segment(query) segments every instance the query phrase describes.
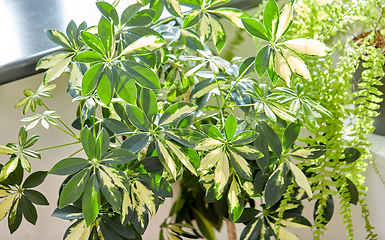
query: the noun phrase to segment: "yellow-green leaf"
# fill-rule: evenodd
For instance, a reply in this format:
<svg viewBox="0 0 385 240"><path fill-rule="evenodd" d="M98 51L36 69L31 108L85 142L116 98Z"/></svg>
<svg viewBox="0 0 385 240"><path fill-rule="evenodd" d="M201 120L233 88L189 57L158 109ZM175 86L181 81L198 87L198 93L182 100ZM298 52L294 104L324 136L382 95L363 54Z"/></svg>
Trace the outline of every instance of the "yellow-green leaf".
<svg viewBox="0 0 385 240"><path fill-rule="evenodd" d="M1 202L0 203L0 222L5 217L10 210L11 207L14 199L15 199L16 195L14 195L5 199Z"/></svg>
<svg viewBox="0 0 385 240"><path fill-rule="evenodd" d="M142 54L148 54L153 51L157 50L165 44L165 41L159 37L154 35L148 35L143 37L142 37L132 43L124 49L120 55L120 56L130 54L137 54L135 55Z"/></svg>
<svg viewBox="0 0 385 240"><path fill-rule="evenodd" d="M55 66L60 62L61 62L73 53L69 52L58 52L60 53L56 53L48 55L39 60L38 64L37 62L36 70L45 69L47 69Z"/></svg>
<svg viewBox="0 0 385 240"><path fill-rule="evenodd" d="M83 218L82 220L78 220L77 222L70 226L70 227L67 231L68 233L64 238L63 240L77 240L81 239L83 240L84 238L83 239L81 238L83 234L86 229L86 224Z"/></svg>
<svg viewBox="0 0 385 240"><path fill-rule="evenodd" d="M199 169L201 170L208 169L212 167L222 158L224 158L221 156L226 154L223 152L223 148L222 147L211 151L202 159L200 168Z"/></svg>
<svg viewBox="0 0 385 240"><path fill-rule="evenodd" d="M162 162L163 165L169 172L173 177L175 180L176 178L177 171L176 166L171 156L168 152L166 148L164 146L159 140L157 143L160 153L163 157L163 159L161 157L160 159ZM164 159L165 162L162 161Z"/></svg>
<svg viewBox="0 0 385 240"><path fill-rule="evenodd" d="M5 146L1 146L0 144L0 154L6 155L10 155L16 153L16 151L11 148Z"/></svg>
<svg viewBox="0 0 385 240"><path fill-rule="evenodd" d="M200 142L198 144L195 148L195 150L209 151L218 147L224 144L223 143L223 142L210 138L205 138L207 139L204 139Z"/></svg>
<svg viewBox="0 0 385 240"><path fill-rule="evenodd" d="M217 194L218 193L223 191L229 179L229 176L230 172L228 159L226 154L222 152L222 154L218 157L220 157L216 168L214 173L215 177L214 176L216 189Z"/></svg>
<svg viewBox="0 0 385 240"><path fill-rule="evenodd" d="M44 82L47 83L52 81L59 77L64 71L68 66L71 61L71 59L72 58L68 57L59 62L54 66L47 70L44 76Z"/></svg>
<svg viewBox="0 0 385 240"><path fill-rule="evenodd" d="M197 175L196 171L194 167L186 156L180 151L178 147L171 142L166 140L166 143L171 149L179 159L186 168L192 173L197 176Z"/></svg>
<svg viewBox="0 0 385 240"><path fill-rule="evenodd" d="M156 207L154 201L154 197L152 191L150 190L141 183L142 182L136 181L135 183L137 190L137 196L140 203L146 205L151 215L154 216L156 212Z"/></svg>
<svg viewBox="0 0 385 240"><path fill-rule="evenodd" d="M0 173L0 182L7 178L11 172L12 173L15 170L18 164L19 160L16 156L15 158L11 158L5 165L2 169Z"/></svg>
<svg viewBox="0 0 385 240"><path fill-rule="evenodd" d="M312 193L310 185L307 178L303 172L294 164L288 161L289 167L293 175L294 182L300 187L304 189L309 198L312 198Z"/></svg>
<svg viewBox="0 0 385 240"><path fill-rule="evenodd" d="M297 39L288 40L282 44L286 46L301 53L309 55L324 56L326 56L328 53L332 51L332 49L328 47L323 43L319 41L314 39L299 38Z"/></svg>
<svg viewBox="0 0 385 240"><path fill-rule="evenodd" d="M232 155L235 159L239 166L246 175L251 178L252 176L252 172L248 163L244 158L235 152L234 151L230 151Z"/></svg>
<svg viewBox="0 0 385 240"><path fill-rule="evenodd" d="M304 61L296 54L292 51L290 50L282 49L282 53L284 57L289 65L292 71L300 75L306 79L310 80L311 78L310 73Z"/></svg>
<svg viewBox="0 0 385 240"><path fill-rule="evenodd" d="M279 24L277 29L276 38L277 39L279 39L287 29L289 27L290 23L293 19L293 2L291 1L289 1L284 7L281 12L279 18Z"/></svg>
<svg viewBox="0 0 385 240"><path fill-rule="evenodd" d="M289 65L286 62L285 60L279 52L276 52L275 57L274 66L274 70L278 76L284 80L290 88L291 72Z"/></svg>

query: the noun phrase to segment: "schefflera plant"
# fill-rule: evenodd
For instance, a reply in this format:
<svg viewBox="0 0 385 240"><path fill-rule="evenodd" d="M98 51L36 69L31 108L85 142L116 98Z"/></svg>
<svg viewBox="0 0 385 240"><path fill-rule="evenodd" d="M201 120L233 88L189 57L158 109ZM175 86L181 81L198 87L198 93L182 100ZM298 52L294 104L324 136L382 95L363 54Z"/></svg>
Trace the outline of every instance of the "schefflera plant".
<svg viewBox="0 0 385 240"><path fill-rule="evenodd" d="M150 0L131 5L119 16L114 6L106 2L95 3L103 15L97 25L89 27L83 22L79 27L73 21L67 26L66 34L56 30L46 30L48 37L64 48L59 52L42 58L38 64L37 69L47 69L42 86L35 93L28 90L16 107L24 106L23 113L43 105L47 112L24 120L34 120L27 130L34 128L39 120L46 120L74 138L75 142L61 145L80 144L80 150L57 162L50 170L50 174L67 176L60 188L58 205L52 216L74 221L64 235L64 239L141 239L151 218L165 199L174 196L170 183L181 179L184 194L179 197L162 227L160 239L178 239L182 237L216 239L212 227L219 229L223 220L246 224L240 239L298 239L295 235L282 227L310 227L311 223L303 216L301 200L312 198L314 188L308 177L314 177L293 158L305 161L320 158L327 149L316 144L306 147L294 146L302 126L314 127L316 112L326 117L332 116L328 111L311 99L301 85L291 86L293 73L308 79L311 75L297 53L324 56L330 49L318 41L306 39L289 40L279 43L292 22L294 1L288 2L280 13L274 0L270 0L266 5L263 24L237 9L217 7L229 1L171 0L156 1ZM26 128L22 127L19 149L14 145L0 146L1 153L11 155L11 160L1 170L1 197L10 196L0 203L0 210L10 209L11 231L17 230L21 210L27 220L34 223L36 219L29 214L32 208L28 201L37 204L46 203L40 195L40 201L33 199L25 188L38 186L34 184L21 185L21 180L13 180L15 171L31 170L24 158L17 159L18 153L40 158L38 153L24 148L31 147L38 137L26 141ZM248 58L238 65L233 61L222 59L210 50L206 43L211 40L219 53L225 46L225 31L217 17L223 16L236 26L246 29L251 35L269 42L255 57ZM55 87L50 83L64 72L70 72L68 91L79 106L72 128L68 126L43 103L42 96L51 97L49 91ZM250 74L254 69L260 77L267 71L272 84L261 83ZM172 15L171 19L158 21L164 6ZM180 4L192 7L185 14L180 11ZM16 183L17 197L11 196L12 183ZM263 204L256 206L254 198L260 198ZM86 157L74 156L83 149ZM234 109L240 109L245 115L239 114Z"/></svg>

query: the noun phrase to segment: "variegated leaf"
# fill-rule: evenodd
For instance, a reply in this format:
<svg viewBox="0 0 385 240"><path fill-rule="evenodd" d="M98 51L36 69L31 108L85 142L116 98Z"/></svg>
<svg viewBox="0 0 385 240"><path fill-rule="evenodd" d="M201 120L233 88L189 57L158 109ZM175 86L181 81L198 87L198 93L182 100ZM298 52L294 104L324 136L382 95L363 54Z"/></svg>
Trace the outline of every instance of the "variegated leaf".
<svg viewBox="0 0 385 240"><path fill-rule="evenodd" d="M293 1L289 1L284 7L281 12L279 18L279 22L276 35L276 39L278 39L285 33L288 28L290 24L293 20Z"/></svg>
<svg viewBox="0 0 385 240"><path fill-rule="evenodd" d="M171 142L166 140L166 143L174 153L179 159L186 168L192 173L196 176L197 176L197 173L194 167L189 160L182 152L178 147Z"/></svg>
<svg viewBox="0 0 385 240"><path fill-rule="evenodd" d="M14 195L7 198L0 202L0 221L7 215L10 210L12 206L12 204L16 196L17 195Z"/></svg>
<svg viewBox="0 0 385 240"><path fill-rule="evenodd" d="M225 155L225 154L222 147L211 151L202 159L201 164L199 169L202 170L208 169L214 166L219 160L223 158L222 156Z"/></svg>
<svg viewBox="0 0 385 240"><path fill-rule="evenodd" d="M314 39L299 38L297 39L293 39L286 41L282 44L292 49L304 54L311 55L322 56L326 56L328 53L332 51L332 49L328 47L323 43L319 41Z"/></svg>
<svg viewBox="0 0 385 240"><path fill-rule="evenodd" d="M210 138L205 138L207 139L204 139L200 142L198 144L195 148L195 150L208 151L210 151L224 144L223 142Z"/></svg>
<svg viewBox="0 0 385 240"><path fill-rule="evenodd" d="M232 221L234 222L242 215L244 207L243 200L243 199L244 198L240 197L241 191L239 186L234 178L230 186L229 193L228 193L229 213L230 214L232 215Z"/></svg>
<svg viewBox="0 0 385 240"><path fill-rule="evenodd" d="M157 150L159 149L158 155L162 155L158 157L163 165L172 176L175 180L176 178L177 172L176 165L173 160L171 156L168 152L166 148L164 146L160 141L157 141Z"/></svg>
<svg viewBox="0 0 385 240"><path fill-rule="evenodd" d="M145 55L157 50L162 47L165 43L165 41L159 37L154 35L148 35L143 37L142 37L132 43L124 49L120 55L121 56L129 54L141 55Z"/></svg>
<svg viewBox="0 0 385 240"><path fill-rule="evenodd" d="M289 87L290 87L291 75L291 70L289 66L286 62L284 58L282 57L281 53L277 52L275 54L274 66L274 70L278 76L284 80Z"/></svg>
<svg viewBox="0 0 385 240"><path fill-rule="evenodd" d="M83 239L81 238L85 230L87 229L86 224L84 219L80 220L79 220L70 226L67 230L63 238L63 240L77 240L81 239L83 240L84 238Z"/></svg>
<svg viewBox="0 0 385 240"><path fill-rule="evenodd" d="M289 161L287 162L292 173L294 181L297 185L305 190L309 198L312 198L312 193L310 185L307 178L303 172L294 164Z"/></svg>
<svg viewBox="0 0 385 240"><path fill-rule="evenodd" d="M142 204L146 205L147 208L152 216L154 216L156 212L156 206L154 200L153 192L143 185L141 182L137 181L136 180L135 185L137 190L136 194L140 204Z"/></svg>
<svg viewBox="0 0 385 240"><path fill-rule="evenodd" d="M282 53L284 57L289 65L292 71L300 75L306 79L311 79L310 73L304 61L296 54L292 51L290 50L282 49Z"/></svg>
<svg viewBox="0 0 385 240"><path fill-rule="evenodd" d="M229 162L227 156L223 151L222 154L219 156L219 160L216 168L214 173L215 185L215 190L217 198L220 196L228 182L230 173Z"/></svg>

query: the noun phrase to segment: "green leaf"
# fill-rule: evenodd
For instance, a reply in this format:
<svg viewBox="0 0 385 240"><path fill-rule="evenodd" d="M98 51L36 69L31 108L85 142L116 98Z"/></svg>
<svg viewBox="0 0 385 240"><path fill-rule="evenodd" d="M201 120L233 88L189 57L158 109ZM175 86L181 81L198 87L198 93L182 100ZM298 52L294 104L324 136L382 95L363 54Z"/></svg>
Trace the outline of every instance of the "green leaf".
<svg viewBox="0 0 385 240"><path fill-rule="evenodd" d="M298 137L300 130L300 124L295 122L292 122L286 127L284 133L282 137L282 142L283 148L284 150L288 149L293 145L295 141Z"/></svg>
<svg viewBox="0 0 385 240"><path fill-rule="evenodd" d="M54 30L48 29L50 30L45 30L45 32L47 36L50 40L56 44L61 46L65 48L66 49L73 49L71 44L67 37L61 32L56 30Z"/></svg>
<svg viewBox="0 0 385 240"><path fill-rule="evenodd" d="M239 186L235 179L236 178L234 178L230 186L229 192L228 195L229 213L232 219L232 222L234 222L242 215L244 208L244 202L242 197L241 196L241 191Z"/></svg>
<svg viewBox="0 0 385 240"><path fill-rule="evenodd" d="M71 61L71 57L68 57L64 59L56 64L52 67L47 70L44 75L44 79L43 83L46 84L58 78L65 70L68 66Z"/></svg>
<svg viewBox="0 0 385 240"><path fill-rule="evenodd" d="M221 52L225 45L226 41L226 35L225 30L223 26L214 15L208 15L209 22L211 26L212 33L211 34L213 42L219 54Z"/></svg>
<svg viewBox="0 0 385 240"><path fill-rule="evenodd" d="M197 109L197 105L187 102L177 102L166 109L161 117L159 121L159 125L163 125L168 124L185 116L193 112Z"/></svg>
<svg viewBox="0 0 385 240"><path fill-rule="evenodd" d="M146 171L144 172L155 172L163 168L163 166L158 157L159 156L151 156L140 160L132 167L132 169L136 169L138 171L142 171L137 168L142 168Z"/></svg>
<svg viewBox="0 0 385 240"><path fill-rule="evenodd" d="M32 224L35 225L37 220L37 212L35 207L26 197L22 196L20 198L20 205L25 219Z"/></svg>
<svg viewBox="0 0 385 240"><path fill-rule="evenodd" d="M281 224L285 226L299 228L308 228L312 226L312 224L303 216L299 214L293 213L284 213L283 218L281 221Z"/></svg>
<svg viewBox="0 0 385 240"><path fill-rule="evenodd" d="M112 166L108 166L103 164L104 165L100 165L100 169L106 173L107 173L109 177L113 180L114 184L121 188L122 189L126 189L127 191L127 186L131 185L130 184L128 180L127 176L123 171L118 168Z"/></svg>
<svg viewBox="0 0 385 240"><path fill-rule="evenodd" d="M135 154L137 153L145 147L149 140L150 136L147 134L140 134L138 133L131 136L124 140L122 144L121 143L121 148L127 149L128 150Z"/></svg>
<svg viewBox="0 0 385 240"><path fill-rule="evenodd" d="M301 159L316 159L322 156L327 150L328 149L324 146L310 146L306 147L300 147L293 150L290 155L293 157L295 157Z"/></svg>
<svg viewBox="0 0 385 240"><path fill-rule="evenodd" d="M103 45L103 44L99 38L91 33L84 31L81 32L82 39L87 46L98 53L103 56L106 56L106 51Z"/></svg>
<svg viewBox="0 0 385 240"><path fill-rule="evenodd" d="M154 14L153 21L154 23L158 21L163 12L164 7L163 4L163 0L152 0L150 4L150 9L153 9L155 12L155 16Z"/></svg>
<svg viewBox="0 0 385 240"><path fill-rule="evenodd" d="M100 62L104 60L102 56L99 53L91 51L84 51L86 52L82 52L76 55L73 60L78 62L85 63L89 63Z"/></svg>
<svg viewBox="0 0 385 240"><path fill-rule="evenodd" d="M144 9L137 13L126 23L126 25L131 27L136 26L145 26L149 24L153 21L153 17L154 18L156 13L155 12L153 9Z"/></svg>
<svg viewBox="0 0 385 240"><path fill-rule="evenodd" d="M103 216L102 217L102 221L105 223L112 229L121 236L126 238L133 239L135 238L135 234L133 229L132 227L122 226L122 224L120 222L119 217L115 215L116 216L110 217L106 217L105 215Z"/></svg>
<svg viewBox="0 0 385 240"><path fill-rule="evenodd" d="M127 114L130 121L134 126L142 130L146 130L145 131L150 129L150 123L147 118L147 117L141 109L135 106L128 104L127 103L126 108Z"/></svg>
<svg viewBox="0 0 385 240"><path fill-rule="evenodd" d="M155 95L153 91L148 89L143 88L141 94L141 105L143 110L151 124L153 124L155 120L156 116L158 112L157 100Z"/></svg>
<svg viewBox="0 0 385 240"><path fill-rule="evenodd" d="M116 25L120 24L119 23L119 18L117 12L114 7L110 4L106 2L96 2L97 7L102 14L107 18L109 18L113 20L113 24Z"/></svg>
<svg viewBox="0 0 385 240"><path fill-rule="evenodd" d="M127 125L120 121L112 118L104 118L103 121L106 125L109 130L116 134L120 134L127 133L131 131L128 127Z"/></svg>
<svg viewBox="0 0 385 240"><path fill-rule="evenodd" d="M286 190L288 185L290 182L290 178L287 176L289 171L286 165L287 164L281 163L277 169L272 173L267 182L265 190L265 197L266 207L270 207L276 204L281 198Z"/></svg>
<svg viewBox="0 0 385 240"><path fill-rule="evenodd" d="M137 96L137 90L135 82L133 81L129 75L120 68L116 67L113 66L113 75L116 80L117 78L115 89L116 87L116 92L119 96L121 98L126 102L130 104L135 105Z"/></svg>
<svg viewBox="0 0 385 240"><path fill-rule="evenodd" d="M102 75L101 75L99 83L97 87L97 93L101 101L107 106L108 106L112 99L114 91L114 85L115 85L113 81L112 74L111 70L107 67L105 68L104 69Z"/></svg>
<svg viewBox="0 0 385 240"><path fill-rule="evenodd" d="M350 201L348 201L352 204L357 205L359 199L359 195L358 190L354 183L348 178L346 178L347 187L350 194Z"/></svg>
<svg viewBox="0 0 385 240"><path fill-rule="evenodd" d="M102 16L100 20L99 19L98 30L98 34L100 39L103 44L104 48L106 51L108 56L109 56L111 51L112 51L112 47L114 43L115 39L114 29L109 20L103 16Z"/></svg>
<svg viewBox="0 0 385 240"><path fill-rule="evenodd" d="M71 158L67 158L63 159L54 165L50 171L48 172L49 174L62 175L70 175L77 172L86 167L90 164L88 160L82 158L74 157L69 157Z"/></svg>
<svg viewBox="0 0 385 240"><path fill-rule="evenodd" d="M123 164L128 162L132 160L137 158L137 156L130 151L122 148L118 148L120 149L115 149L108 152L102 157L101 161L102 163L119 164Z"/></svg>
<svg viewBox="0 0 385 240"><path fill-rule="evenodd" d="M334 204L333 197L330 195L328 195L326 199L326 205L321 205L320 203L320 199L317 200L314 206L313 218L316 219L317 215L318 216L321 209L322 207L322 220L323 218L322 224L326 225L331 219L333 215L334 209Z"/></svg>
<svg viewBox="0 0 385 240"><path fill-rule="evenodd" d="M121 25L124 25L126 23L136 15L142 6L141 4L137 3L135 4L129 5L123 12L120 19Z"/></svg>
<svg viewBox="0 0 385 240"><path fill-rule="evenodd" d="M247 32L253 36L261 39L266 41L270 41L269 40L268 34L266 29L260 22L253 18L242 18L242 21L243 25L247 31Z"/></svg>
<svg viewBox="0 0 385 240"><path fill-rule="evenodd" d="M103 238L103 239L108 240L123 240L119 234L118 234L110 227L103 221L100 221L99 224L100 226L100 230L102 234Z"/></svg>
<svg viewBox="0 0 385 240"><path fill-rule="evenodd" d="M275 38L276 33L278 25L279 13L278 5L277 4L275 1L276 0L269 0L266 5L264 10L263 19L264 26L265 26L268 33L273 38Z"/></svg>
<svg viewBox="0 0 385 240"><path fill-rule="evenodd" d="M45 171L37 171L28 176L26 180L24 182L22 186L22 188L33 188L39 186L45 179L47 175L47 172Z"/></svg>
<svg viewBox="0 0 385 240"><path fill-rule="evenodd" d="M312 193L310 185L307 178L303 172L295 165L289 161L287 161L287 162L292 173L293 179L294 181L297 185L298 186L304 189L309 198L312 198Z"/></svg>
<svg viewBox="0 0 385 240"><path fill-rule="evenodd" d="M149 35L141 37L134 42L129 45L121 52L120 56L127 55L146 55L155 51L159 50L166 42L161 38L157 36L153 35Z"/></svg>
<svg viewBox="0 0 385 240"><path fill-rule="evenodd" d="M79 219L83 218L82 209L74 206L72 204L61 209L57 208L54 211L51 216L54 217L60 218L66 220L70 220Z"/></svg>
<svg viewBox="0 0 385 240"><path fill-rule="evenodd" d="M94 172L89 179L82 198L82 209L84 218L87 226L90 226L95 220L99 212L100 202L99 187L96 175Z"/></svg>
<svg viewBox="0 0 385 240"><path fill-rule="evenodd" d="M345 156L346 157L340 160L341 161L345 161L347 163L351 163L359 159L361 155L361 154L357 149L353 148L345 148L344 152L343 153Z"/></svg>
<svg viewBox="0 0 385 240"><path fill-rule="evenodd" d="M90 169L84 169L78 173L70 179L70 180L64 187L60 195L59 204L59 208L62 208L76 201L82 194L86 186L90 173Z"/></svg>
<svg viewBox="0 0 385 240"><path fill-rule="evenodd" d="M145 66L145 65L137 63L136 62L127 60L122 62L123 66L126 71L134 80L136 82L143 87L153 89L160 89L160 84L158 78L154 72L150 69Z"/></svg>
<svg viewBox="0 0 385 240"><path fill-rule="evenodd" d="M233 114L230 114L226 120L224 128L225 135L227 140L230 140L234 135L236 131L237 127L237 123L236 119Z"/></svg>
<svg viewBox="0 0 385 240"><path fill-rule="evenodd" d="M202 18L202 14L201 11L197 10L196 10L189 12L187 16L184 19L183 23L183 27L184 29L193 27L194 26L198 23L199 23L201 18Z"/></svg>
<svg viewBox="0 0 385 240"><path fill-rule="evenodd" d="M262 77L268 68L270 59L271 49L269 45L267 45L261 49L258 53L255 60L255 68L258 74L259 78L263 78Z"/></svg>
<svg viewBox="0 0 385 240"><path fill-rule="evenodd" d="M16 198L18 199L14 200L11 208L9 212L8 219L8 227L10 231L11 234L15 232L18 228L19 227L22 220L22 210L20 206L19 205L20 198Z"/></svg>
<svg viewBox="0 0 385 240"><path fill-rule="evenodd" d="M0 202L0 221L5 218L5 217L11 209L13 203L15 198L16 198L16 194L5 199Z"/></svg>
<svg viewBox="0 0 385 240"><path fill-rule="evenodd" d="M282 145L280 139L278 135L270 125L263 121L261 121L257 123L256 130L258 132L264 136L266 137L266 141L267 141L269 145L272 150L276 155L279 159L281 157L282 149Z"/></svg>
<svg viewBox="0 0 385 240"><path fill-rule="evenodd" d="M49 203L45 196L41 193L37 191L33 190L25 190L24 192L24 196L33 203L39 205L49 205Z"/></svg>
<svg viewBox="0 0 385 240"><path fill-rule="evenodd" d="M96 151L96 142L93 133L86 127L82 129L81 135L81 139L82 145L86 154L89 159L92 159L96 157L95 155Z"/></svg>
<svg viewBox="0 0 385 240"><path fill-rule="evenodd" d="M2 168L0 174L0 182L8 178L8 177L16 168L18 166L19 160L16 156L15 158L11 158Z"/></svg>
<svg viewBox="0 0 385 240"><path fill-rule="evenodd" d="M166 148L164 146L160 141L156 141L156 148L158 155L160 161L165 168L171 175L174 179L176 179L177 171L176 167L177 167L173 160L171 156L168 152Z"/></svg>
<svg viewBox="0 0 385 240"><path fill-rule="evenodd" d="M254 208L246 207L245 207L243 211L241 216L237 219L238 220L233 222L238 223L244 223L249 222L255 218L260 212L260 211Z"/></svg>
<svg viewBox="0 0 385 240"><path fill-rule="evenodd" d="M164 4L170 14L176 17L182 17L182 14L179 3L177 0L164 0Z"/></svg>
<svg viewBox="0 0 385 240"><path fill-rule="evenodd" d="M115 212L120 212L121 205L122 201L122 196L120 191L113 181L106 172L102 171L98 171L98 182L101 190L104 196L111 205L113 208Z"/></svg>
<svg viewBox="0 0 385 240"><path fill-rule="evenodd" d="M205 218L203 214L198 210L194 208L192 208L194 217L197 223L198 227L200 231L207 240L216 240L216 238L212 228L212 225L209 220Z"/></svg>
<svg viewBox="0 0 385 240"><path fill-rule="evenodd" d="M224 138L221 132L218 128L213 125L206 124L208 125L201 125L201 128L208 137L219 140L223 140Z"/></svg>
<svg viewBox="0 0 385 240"><path fill-rule="evenodd" d="M241 19L244 18L251 18L251 16L243 11L236 8L219 8L209 12L221 15L222 16L229 20L230 22L239 28L244 28L244 26Z"/></svg>
<svg viewBox="0 0 385 240"><path fill-rule="evenodd" d="M99 80L102 75L104 68L104 64L102 63L98 63L88 70L85 74L82 81L82 88L83 94L84 96L89 94L89 93L95 89L99 82Z"/></svg>

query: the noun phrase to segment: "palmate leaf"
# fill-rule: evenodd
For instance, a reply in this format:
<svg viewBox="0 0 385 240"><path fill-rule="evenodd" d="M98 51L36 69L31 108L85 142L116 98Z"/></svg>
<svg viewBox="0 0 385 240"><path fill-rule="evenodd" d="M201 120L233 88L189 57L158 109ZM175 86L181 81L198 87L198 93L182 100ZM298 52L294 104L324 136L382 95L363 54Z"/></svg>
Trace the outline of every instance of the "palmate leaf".
<svg viewBox="0 0 385 240"><path fill-rule="evenodd" d="M314 39L299 38L297 39L293 39L283 42L282 44L287 47L297 51L304 54L308 55L325 56L332 51L332 49L327 47L325 44L319 41Z"/></svg>
<svg viewBox="0 0 385 240"><path fill-rule="evenodd" d="M223 7L225 8L219 8L214 10L210 10L211 13L219 14L229 20L231 23L240 28L244 28L243 21L240 19L245 18L251 18L251 16L241 10L234 8L227 8Z"/></svg>
<svg viewBox="0 0 385 240"><path fill-rule="evenodd" d="M123 67L127 73L131 76L134 81L143 87L151 89L160 89L160 85L159 80L155 73L144 65L136 62L127 60L122 62Z"/></svg>
<svg viewBox="0 0 385 240"><path fill-rule="evenodd" d="M149 36L144 36L135 41L125 48L120 54L120 56L127 55L146 55L159 49L166 43L163 39L157 36L153 35L147 35Z"/></svg>
<svg viewBox="0 0 385 240"><path fill-rule="evenodd" d="M240 238L242 240L250 240L259 239L260 233L261 233L262 223L262 219L259 217L250 221L246 226L242 232Z"/></svg>
<svg viewBox="0 0 385 240"><path fill-rule="evenodd" d="M82 194L86 186L90 173L90 169L85 168L81 171L71 178L70 180L65 186L62 191L60 195L59 204L59 208L65 207L66 206L72 203L78 199Z"/></svg>
<svg viewBox="0 0 385 240"><path fill-rule="evenodd" d="M158 112L158 109L156 96L152 90L150 90L143 88L141 92L141 96L140 97L141 101L141 105L143 110L151 124L153 124L155 120L156 116Z"/></svg>
<svg viewBox="0 0 385 240"><path fill-rule="evenodd" d="M275 0L269 0L266 5L264 10L263 17L263 23L266 28L267 32L271 37L273 39L275 38L278 25L279 12L278 7L278 6Z"/></svg>
<svg viewBox="0 0 385 240"><path fill-rule="evenodd" d="M144 130L146 130L145 131L150 129L150 123L145 114L141 109L135 106L128 104L126 106L127 117L128 116L130 121L133 125L139 129Z"/></svg>
<svg viewBox="0 0 385 240"><path fill-rule="evenodd" d="M48 173L50 174L61 175L69 175L77 172L86 167L90 164L88 160L82 158L74 157L70 157L72 158L67 158L63 159L54 165Z"/></svg>
<svg viewBox="0 0 385 240"><path fill-rule="evenodd" d="M176 145L171 142L166 140L166 142L165 142L173 152L187 169L196 176L197 176L197 173L194 167L191 163L189 159L185 155Z"/></svg>
<svg viewBox="0 0 385 240"><path fill-rule="evenodd" d="M228 194L229 214L231 216L231 220L234 222L242 215L244 208L244 201L242 196L241 195L241 191L240 187L234 177L230 187Z"/></svg>
<svg viewBox="0 0 385 240"><path fill-rule="evenodd" d="M82 210L86 225L88 227L94 222L99 212L100 204L99 184L95 173L93 174L92 174L88 181L87 185L84 190L84 193L82 199Z"/></svg>
<svg viewBox="0 0 385 240"><path fill-rule="evenodd" d="M269 35L264 25L258 21L252 18L242 18L242 22L244 27L247 31L249 33L253 36L259 38L263 40L268 41L270 40L268 36L270 36Z"/></svg>
<svg viewBox="0 0 385 240"><path fill-rule="evenodd" d="M293 179L294 181L297 185L305 190L308 197L311 198L312 198L312 193L310 185L307 178L303 172L295 165L292 163L288 161L287 163L289 168L292 173Z"/></svg>
<svg viewBox="0 0 385 240"><path fill-rule="evenodd" d="M165 110L161 117L159 121L159 125L163 125L168 124L185 116L193 112L197 109L197 105L187 102L179 102L172 105Z"/></svg>
<svg viewBox="0 0 385 240"><path fill-rule="evenodd" d="M125 139L121 145L121 148L123 148L128 150L136 154L146 146L150 138L150 135L146 134L134 134L132 135L126 139Z"/></svg>
<svg viewBox="0 0 385 240"><path fill-rule="evenodd" d="M177 171L177 167L175 163L170 154L163 144L159 141L155 141L157 142L155 144L159 159L162 164L165 168L171 175L174 179L176 179Z"/></svg>
<svg viewBox="0 0 385 240"><path fill-rule="evenodd" d="M8 227L10 231L11 234L15 232L19 227L21 223L22 219L22 210L20 206L19 205L20 198L18 196L13 202L11 208L9 212L8 219Z"/></svg>
<svg viewBox="0 0 385 240"><path fill-rule="evenodd" d="M0 202L0 220L4 219L8 213L11 209L13 202L16 197L16 195L9 196L11 197L6 198Z"/></svg>

